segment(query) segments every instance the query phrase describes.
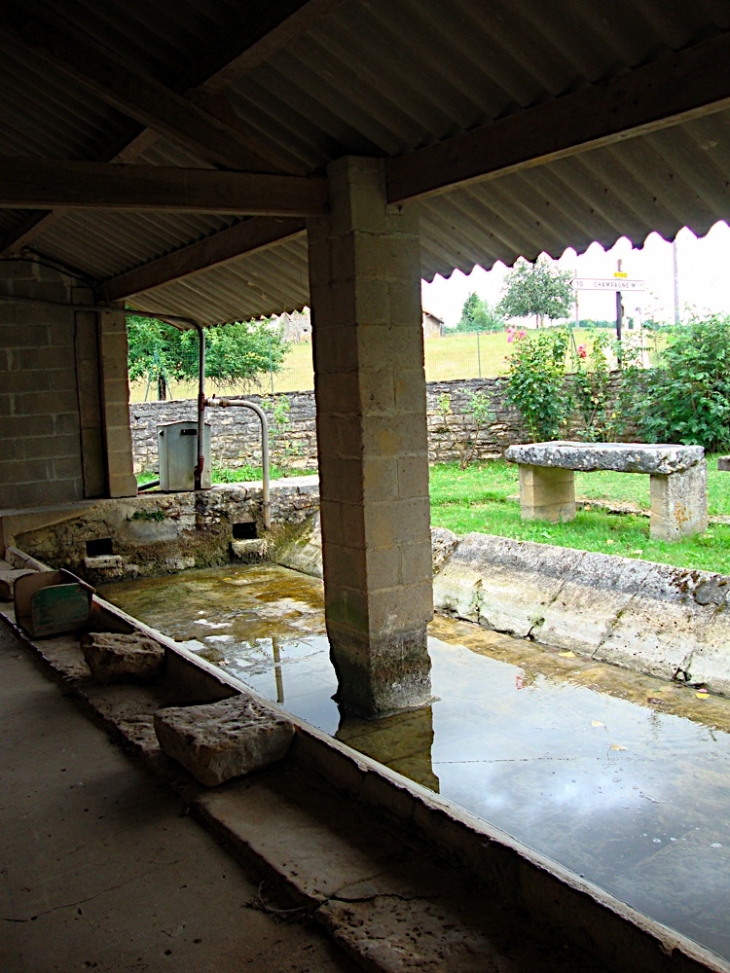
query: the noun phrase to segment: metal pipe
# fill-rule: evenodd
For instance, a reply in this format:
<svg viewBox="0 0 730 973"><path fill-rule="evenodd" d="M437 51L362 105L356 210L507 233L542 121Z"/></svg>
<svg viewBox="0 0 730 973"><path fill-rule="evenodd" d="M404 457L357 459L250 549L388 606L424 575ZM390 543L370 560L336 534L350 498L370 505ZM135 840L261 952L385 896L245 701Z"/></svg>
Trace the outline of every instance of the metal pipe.
<svg viewBox="0 0 730 973"><path fill-rule="evenodd" d="M204 437L206 400L205 393L205 371L206 349L204 329L199 324L194 323L199 339L199 364L198 387L197 416L198 434L198 458L194 473L194 487L196 491L202 489L202 482L204 467Z"/></svg>
<svg viewBox="0 0 730 973"><path fill-rule="evenodd" d="M206 400L208 406L225 408L231 406L248 408L257 414L261 422L262 440L262 466L263 492L262 511L264 527L267 531L271 527L270 504L269 443L267 418L263 410L256 404L244 399L228 398L215 398Z"/></svg>
<svg viewBox="0 0 730 973"><path fill-rule="evenodd" d="M156 311L151 311L127 308L120 308L108 305L79 304L45 300L41 299L7 295L0 295L0 303L25 303L64 308L68 310L104 313L105 312L116 312L123 313L127 316L133 316L148 317L163 320L175 326L174 322L184 323L192 327L199 327L198 323L193 319L183 316Z"/></svg>
<svg viewBox="0 0 730 973"><path fill-rule="evenodd" d="M143 492L151 489L160 485L160 479L149 481L143 484L138 485L138 492Z"/></svg>

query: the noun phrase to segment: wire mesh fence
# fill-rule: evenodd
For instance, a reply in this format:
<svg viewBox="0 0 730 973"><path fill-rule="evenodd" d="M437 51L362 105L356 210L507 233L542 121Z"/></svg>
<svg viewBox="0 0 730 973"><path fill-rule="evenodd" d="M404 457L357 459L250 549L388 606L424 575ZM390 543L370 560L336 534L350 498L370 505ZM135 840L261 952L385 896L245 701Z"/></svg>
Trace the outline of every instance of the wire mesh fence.
<svg viewBox="0 0 730 973"><path fill-rule="evenodd" d="M506 373L506 357L511 349L505 332L470 332L425 339L424 344L426 378L428 382L495 377ZM292 344L281 368L264 372L255 380L236 386L207 382L208 391L221 395L242 394L271 394L310 390L314 388L312 346L309 340ZM165 397L170 399L191 398L197 396L197 384L193 381L179 381L171 378L166 381ZM132 383L132 402L152 401L159 398L158 382L150 378Z"/></svg>

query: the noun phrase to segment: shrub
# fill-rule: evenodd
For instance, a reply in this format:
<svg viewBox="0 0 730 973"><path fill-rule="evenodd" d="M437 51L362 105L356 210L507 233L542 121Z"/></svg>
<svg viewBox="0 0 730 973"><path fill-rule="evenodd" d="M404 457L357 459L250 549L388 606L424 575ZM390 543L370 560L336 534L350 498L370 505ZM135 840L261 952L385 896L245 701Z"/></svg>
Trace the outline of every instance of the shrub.
<svg viewBox="0 0 730 973"><path fill-rule="evenodd" d="M730 317L714 315L704 319L695 319L678 331L674 340L661 354L659 367L653 373L640 425L641 433L650 441L702 445L708 450L724 450L730 445Z"/></svg>
<svg viewBox="0 0 730 973"><path fill-rule="evenodd" d="M641 401L642 370L638 366L639 349L625 342L620 344L604 333L597 332L592 340L592 346L589 351L586 345L580 345L573 353L573 373L570 379L572 398L581 426L577 434L579 438L589 442L604 442L621 440L632 423L636 423L638 406ZM617 372L612 372L612 365L615 361L621 364Z"/></svg>
<svg viewBox="0 0 730 973"><path fill-rule="evenodd" d="M565 362L570 332L563 328L538 330L530 334L518 335L514 352L508 359L509 373L507 388L507 401L518 409L533 441L545 441L559 439L571 411L571 396L565 382Z"/></svg>

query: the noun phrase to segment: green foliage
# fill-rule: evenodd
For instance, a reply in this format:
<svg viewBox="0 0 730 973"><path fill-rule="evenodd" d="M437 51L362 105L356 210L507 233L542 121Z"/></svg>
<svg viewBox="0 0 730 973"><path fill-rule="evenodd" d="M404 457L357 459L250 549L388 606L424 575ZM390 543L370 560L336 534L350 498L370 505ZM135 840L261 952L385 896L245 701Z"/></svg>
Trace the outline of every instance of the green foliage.
<svg viewBox="0 0 730 973"><path fill-rule="evenodd" d="M292 427L290 415L290 401L288 395L279 395L273 401L273 406L268 410L269 432L273 451L275 451L281 474L284 478L291 473L294 461L301 452L301 445L292 437ZM267 400L263 399L262 408L267 409Z"/></svg>
<svg viewBox="0 0 730 973"><path fill-rule="evenodd" d="M490 399L484 392L478 391L466 391L467 405L462 413L467 420L454 426L450 395L446 393L441 394L437 402L436 411L440 416L444 427L459 454L459 467L463 470L474 460L477 451L479 436L483 429L494 421L495 416L490 407ZM439 444L439 456L441 450Z"/></svg>
<svg viewBox="0 0 730 973"><path fill-rule="evenodd" d="M272 329L266 320L235 323L206 329L206 377L214 387L232 386L241 393L255 388L262 375L280 370L288 351L288 345L283 339L283 329ZM187 331L182 334L182 343L187 352L183 377L190 378L198 377L197 355L198 341L196 332Z"/></svg>
<svg viewBox="0 0 730 973"><path fill-rule="evenodd" d="M283 339L281 330L273 330L266 321L250 321L205 329L206 345L206 378L215 387L226 386L238 391L247 391L256 386L263 374L280 369L288 351L288 345ZM192 330L183 332L158 320L139 316L131 316L126 320L129 346L128 364L130 380L146 378L157 386L158 398L167 398L167 389L171 380L197 379L199 361L197 332Z"/></svg>
<svg viewBox="0 0 730 973"><path fill-rule="evenodd" d="M518 409L522 415L532 441L546 441L558 439L570 413L571 397L565 382L565 365L570 332L563 328L536 331L517 340L515 349L508 361L507 401Z"/></svg>
<svg viewBox="0 0 730 973"><path fill-rule="evenodd" d="M537 325L541 327L546 317L552 320L563 318L568 316L573 300L573 295L569 283L573 274L559 270L548 257L541 255L534 264L521 258L506 276L506 292L498 307L500 312L507 317L520 317L535 316Z"/></svg>
<svg viewBox="0 0 730 973"><path fill-rule="evenodd" d="M160 510L147 510L144 509L135 511L130 517L126 518L131 521L148 521L161 522L165 520L165 513Z"/></svg>
<svg viewBox="0 0 730 973"><path fill-rule="evenodd" d="M128 349L128 368L130 380L147 378L149 384L155 384L159 400L167 398L167 388L170 380L178 375L181 362L180 331L158 320L144 317L128 316L127 321Z"/></svg>
<svg viewBox="0 0 730 973"><path fill-rule="evenodd" d="M502 330L505 324L504 317L496 307L491 305L485 300L481 299L476 293L472 292L467 298L463 306L461 317L455 329L456 332L492 332Z"/></svg>
<svg viewBox="0 0 730 973"><path fill-rule="evenodd" d="M704 319L695 319L677 331L673 341L661 353L659 366L655 371L644 409L641 431L650 441L701 445L708 449L726 449L730 444L730 317L714 315Z"/></svg>
<svg viewBox="0 0 730 973"><path fill-rule="evenodd" d="M574 346L572 357L572 374L569 379L572 403L581 421L580 438L590 442L620 441L631 423L637 421L637 412L640 401L641 370L638 366L638 351L614 340L604 333L597 333L593 339L590 351L587 345ZM612 375L612 364L619 360L621 364L620 370Z"/></svg>

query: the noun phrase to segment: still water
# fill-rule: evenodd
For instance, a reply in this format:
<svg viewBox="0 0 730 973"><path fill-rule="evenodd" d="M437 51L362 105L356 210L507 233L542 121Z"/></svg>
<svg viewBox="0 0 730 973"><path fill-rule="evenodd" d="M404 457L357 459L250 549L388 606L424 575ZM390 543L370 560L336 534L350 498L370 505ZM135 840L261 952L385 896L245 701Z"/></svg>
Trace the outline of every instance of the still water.
<svg viewBox="0 0 730 973"><path fill-rule="evenodd" d="M99 593L119 607L183 643L301 718L478 815L647 914L730 959L730 702L696 693L693 689L622 671L440 617L433 623L429 642L435 703L423 710L372 722L342 717L332 696L337 688L324 627L321 581L269 565L232 567L102 586Z"/></svg>

